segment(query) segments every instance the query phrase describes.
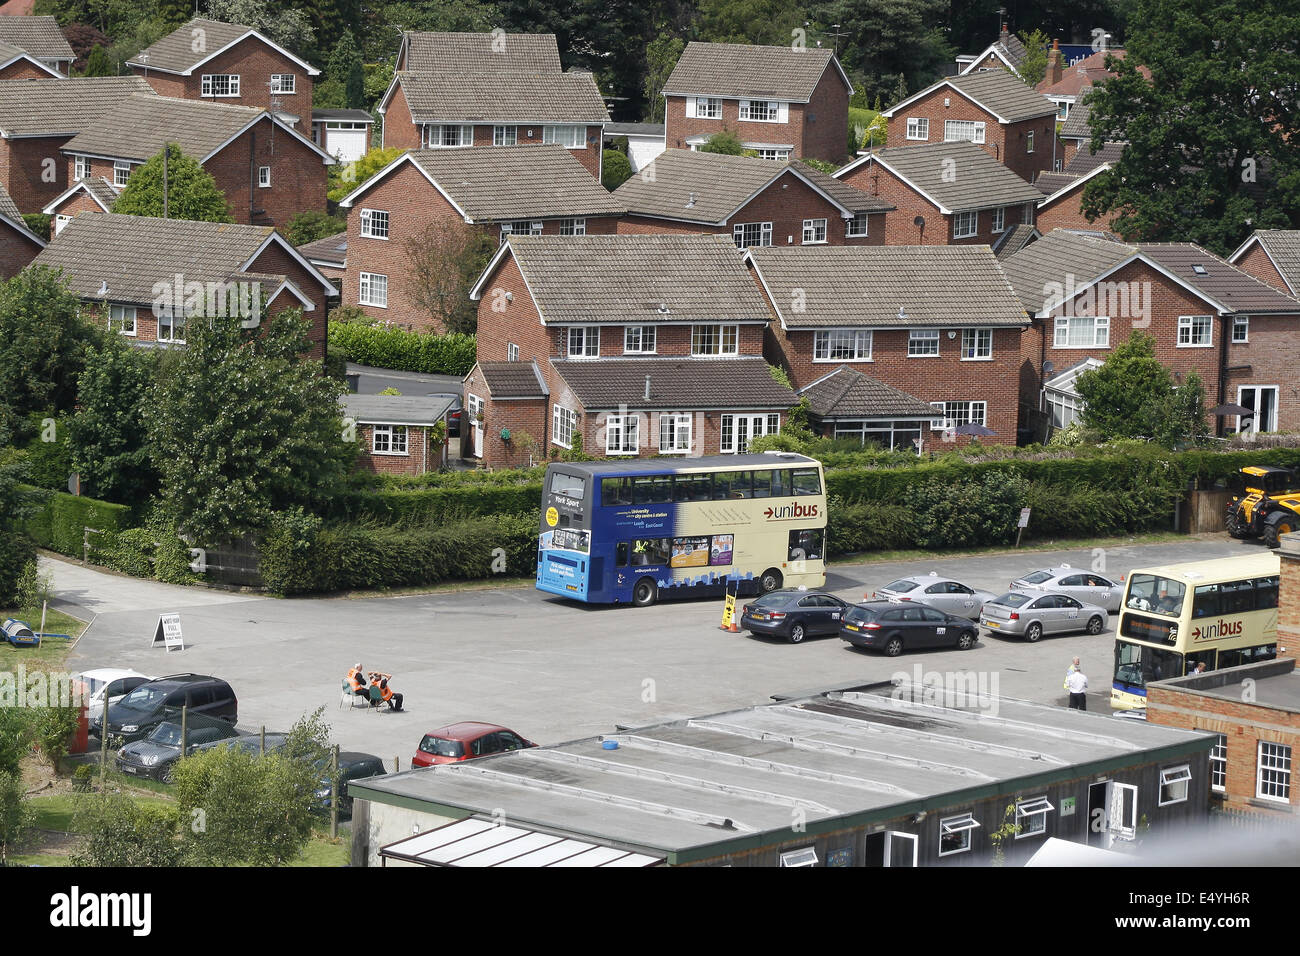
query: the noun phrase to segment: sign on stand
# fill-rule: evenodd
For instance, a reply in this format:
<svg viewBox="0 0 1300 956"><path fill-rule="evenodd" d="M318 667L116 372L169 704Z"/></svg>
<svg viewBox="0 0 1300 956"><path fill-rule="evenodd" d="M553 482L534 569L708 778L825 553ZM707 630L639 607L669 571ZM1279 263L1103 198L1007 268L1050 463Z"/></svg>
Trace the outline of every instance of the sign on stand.
<svg viewBox="0 0 1300 956"><path fill-rule="evenodd" d="M1023 531L1029 524L1031 508L1023 508L1020 512L1016 542L1016 547L1019 548Z"/></svg>
<svg viewBox="0 0 1300 956"><path fill-rule="evenodd" d="M179 613L160 614L151 643L153 647L164 645L167 651L180 650L184 649L181 621Z"/></svg>

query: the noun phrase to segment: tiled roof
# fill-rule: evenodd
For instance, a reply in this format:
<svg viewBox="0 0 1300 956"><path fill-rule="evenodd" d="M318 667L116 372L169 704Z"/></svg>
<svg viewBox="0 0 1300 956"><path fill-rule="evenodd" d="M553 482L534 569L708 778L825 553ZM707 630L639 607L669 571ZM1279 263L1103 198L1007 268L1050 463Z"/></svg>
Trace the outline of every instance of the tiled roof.
<svg viewBox="0 0 1300 956"><path fill-rule="evenodd" d="M1003 205L1037 202L1043 197L1039 191L975 144L967 142L945 142L905 147L897 147L878 150L872 154L936 200L949 212L961 212ZM836 172L839 179L845 171L856 167L857 162Z"/></svg>
<svg viewBox="0 0 1300 956"><path fill-rule="evenodd" d="M337 121L346 121L356 123L373 124L374 120L370 113L361 109L313 109L311 116L312 122Z"/></svg>
<svg viewBox="0 0 1300 956"><path fill-rule="evenodd" d="M359 424L376 423L415 425L432 425L443 419L454 402L452 397L373 395L345 394L341 399L346 415Z"/></svg>
<svg viewBox="0 0 1300 956"><path fill-rule="evenodd" d="M1300 314L1300 300L1285 294L1200 247L1190 243L1139 243L1138 247L1143 254L1157 262L1162 267L1232 311L1245 313L1283 312Z"/></svg>
<svg viewBox="0 0 1300 956"><path fill-rule="evenodd" d="M1054 83L1048 83L1046 78L1037 85L1037 91L1048 96L1080 96L1089 88L1103 83L1115 73L1105 68L1105 58L1112 54L1118 59L1125 58L1125 50L1110 50L1094 53L1070 66L1063 66L1061 78Z"/></svg>
<svg viewBox="0 0 1300 956"><path fill-rule="evenodd" d="M623 202L610 194L566 148L556 145L526 145L513 147L472 147L452 149L417 150L407 154L474 223L495 222L529 218L608 216L620 216L626 211Z"/></svg>
<svg viewBox="0 0 1300 956"><path fill-rule="evenodd" d="M129 60L129 65L181 74L186 74L214 54L256 30L248 26L201 18L196 18L178 28ZM311 67L290 51L284 50L315 76L320 71ZM258 33L268 44L274 42Z"/></svg>
<svg viewBox="0 0 1300 956"><path fill-rule="evenodd" d="M510 236L508 243L544 320L549 325L580 323L649 324L665 322L769 322L771 313L761 293L750 277L730 236L702 235L619 235L615 236L553 237Z"/></svg>
<svg viewBox="0 0 1300 956"><path fill-rule="evenodd" d="M798 394L808 398L811 413L823 419L903 418L912 417L933 418L935 410L929 404L909 394L870 377L855 369L843 366L800 390Z"/></svg>
<svg viewBox="0 0 1300 956"><path fill-rule="evenodd" d="M744 203L791 168L852 212L892 210L892 205L853 188L805 164L669 148L655 158L643 174L632 176L613 193L627 207L630 214L686 220L705 223L723 223Z"/></svg>
<svg viewBox="0 0 1300 956"><path fill-rule="evenodd" d="M405 71L397 76L415 123L604 123L610 120L603 99L592 75L583 73L442 73Z"/></svg>
<svg viewBox="0 0 1300 956"><path fill-rule="evenodd" d="M75 182L66 190L46 205L42 211L48 214L56 213L70 199L80 192L85 192L106 212L110 211L120 191L103 177L89 177Z"/></svg>
<svg viewBox="0 0 1300 956"><path fill-rule="evenodd" d="M75 54L53 16L0 16L0 40L29 53L38 59L75 60Z"/></svg>
<svg viewBox="0 0 1300 956"><path fill-rule="evenodd" d="M1125 144L1120 142L1108 142L1103 144L1102 148L1095 153L1091 153L1089 144L1085 142L1063 170L1072 175L1081 176L1087 174L1102 164L1118 162L1123 152Z"/></svg>
<svg viewBox="0 0 1300 956"><path fill-rule="evenodd" d="M1092 134L1089 124L1090 106L1081 101L1087 91L1080 91L1080 99L1070 108L1068 117L1062 125L1059 134L1062 138L1081 139L1090 139Z"/></svg>
<svg viewBox="0 0 1300 956"><path fill-rule="evenodd" d="M489 391L494 399L536 399L545 397L548 393L546 386L540 375L535 362L519 362L480 362L478 366L484 377Z"/></svg>
<svg viewBox="0 0 1300 956"><path fill-rule="evenodd" d="M881 246L753 247L747 250L786 328L853 327L941 327L968 326L1021 327L1029 324L1022 306L989 246L964 245L960 246ZM797 311L788 304L797 300L802 307Z"/></svg>
<svg viewBox="0 0 1300 956"><path fill-rule="evenodd" d="M1036 227L1031 224L1018 223L1009 226L993 244L994 253L1000 261L1010 257L1041 236Z"/></svg>
<svg viewBox="0 0 1300 956"><path fill-rule="evenodd" d="M761 356L731 358L656 358L601 360L552 360L551 364L588 411L620 408L678 410L721 408L743 410L785 409L798 403L794 392L773 380L767 363ZM645 397L649 377L649 399Z"/></svg>
<svg viewBox="0 0 1300 956"><path fill-rule="evenodd" d="M1041 172L1032 184L1041 191L1044 196L1049 196L1061 189L1075 182L1079 176L1066 172Z"/></svg>
<svg viewBox="0 0 1300 956"><path fill-rule="evenodd" d="M1005 70L995 69L970 73L945 79L909 99L915 99L943 85L949 85L1009 123L1056 113L1058 109L1050 100L1027 85L1017 76ZM885 113L891 116L896 107Z"/></svg>
<svg viewBox="0 0 1300 956"><path fill-rule="evenodd" d="M1251 238L1257 239L1280 274L1292 290L1300 293L1300 230L1269 229L1256 231Z"/></svg>
<svg viewBox="0 0 1300 956"><path fill-rule="evenodd" d="M664 92L671 95L694 94L727 97L748 97L797 102L808 102L820 78L834 59L833 51L817 48L793 48L789 46L759 46L738 44L689 42L664 86Z"/></svg>
<svg viewBox="0 0 1300 956"><path fill-rule="evenodd" d="M635 123L608 123L604 128L603 132L606 137L625 135L629 136L634 135L663 137L666 129L665 124Z"/></svg>
<svg viewBox="0 0 1300 956"><path fill-rule="evenodd" d="M553 34L519 34L410 32L403 35L407 50L406 70L476 74L509 72L562 73L556 38Z"/></svg>
<svg viewBox="0 0 1300 956"><path fill-rule="evenodd" d="M0 81L0 130L5 136L28 135L74 135L98 121L134 93L153 95L152 90L141 77L129 77L58 78Z"/></svg>
<svg viewBox="0 0 1300 956"><path fill-rule="evenodd" d="M161 152L167 142L177 143L185 154L197 160L203 160L260 116L267 114L264 110L207 101L138 94L126 98L121 104L73 138L63 148L65 152L144 161Z"/></svg>
<svg viewBox="0 0 1300 956"><path fill-rule="evenodd" d="M1026 309L1035 313L1043 308L1047 285L1052 284L1069 285L1082 286L1111 270L1137 253L1138 249L1134 246L1057 229L1049 233L1003 261L1002 267Z"/></svg>
<svg viewBox="0 0 1300 956"><path fill-rule="evenodd" d="M0 216L3 216L17 223L24 223L21 213L2 183L0 183Z"/></svg>
<svg viewBox="0 0 1300 956"><path fill-rule="evenodd" d="M347 232L343 232L298 246L298 252L310 261L342 265L346 264Z"/></svg>

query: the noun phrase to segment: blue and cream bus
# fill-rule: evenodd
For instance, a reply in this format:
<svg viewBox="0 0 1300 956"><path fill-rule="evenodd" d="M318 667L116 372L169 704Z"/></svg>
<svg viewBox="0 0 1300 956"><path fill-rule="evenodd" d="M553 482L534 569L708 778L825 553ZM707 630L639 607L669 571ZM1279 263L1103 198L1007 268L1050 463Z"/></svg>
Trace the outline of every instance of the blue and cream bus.
<svg viewBox="0 0 1300 956"><path fill-rule="evenodd" d="M589 603L629 603L645 606L667 597L723 594L730 581L744 593L766 592L784 586L821 587L825 582L825 534L827 511L823 471L820 462L799 454L773 452L683 459L651 459L549 464L544 480L536 588Z"/></svg>

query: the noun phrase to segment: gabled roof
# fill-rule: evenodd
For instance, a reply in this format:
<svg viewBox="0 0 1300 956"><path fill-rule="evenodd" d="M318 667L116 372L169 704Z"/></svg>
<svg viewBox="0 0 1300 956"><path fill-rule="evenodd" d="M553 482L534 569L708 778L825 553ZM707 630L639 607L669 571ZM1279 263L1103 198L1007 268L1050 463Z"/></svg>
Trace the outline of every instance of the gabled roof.
<svg viewBox="0 0 1300 956"><path fill-rule="evenodd" d="M320 71L250 27L201 18L196 18L160 39L127 62L129 66L183 75L191 75L195 69L246 38L253 37L297 64L310 76L318 76Z"/></svg>
<svg viewBox="0 0 1300 956"><path fill-rule="evenodd" d="M1089 180L1111 168L1112 164L1108 162L1091 166L1086 173L1079 175L1064 173L1043 174L1035 184L1046 194L1039 204L1040 209L1073 193L1085 186ZM1056 188L1049 190L1054 184Z"/></svg>
<svg viewBox="0 0 1300 956"><path fill-rule="evenodd" d="M46 241L39 237L28 228L21 213L2 183L0 183L0 220L6 223L11 227L42 247L46 246Z"/></svg>
<svg viewBox="0 0 1300 956"><path fill-rule="evenodd" d="M1057 114L1058 108L1051 101L1025 84L1017 75L1000 69L970 73L945 78L884 111L882 115L891 118L910 104L942 88L946 87L974 103L992 115L1001 123L1013 123L1036 117Z"/></svg>
<svg viewBox="0 0 1300 956"><path fill-rule="evenodd" d="M869 327L884 328L955 327L1022 327L1028 324L1024 308L990 248L977 245L937 246L792 246L752 247L744 251L784 328ZM796 312L789 304L796 301L801 305Z"/></svg>
<svg viewBox="0 0 1300 956"><path fill-rule="evenodd" d="M1036 226L1029 224L1017 223L1008 226L993 244L992 248L997 258L1001 261L1015 254L1032 242L1042 237Z"/></svg>
<svg viewBox="0 0 1300 956"><path fill-rule="evenodd" d="M1082 235L1057 228L1003 261L1002 268L1024 306L1030 313L1038 313L1057 302L1046 303L1047 287L1053 283L1067 286L1067 277L1073 277L1073 285L1080 289L1137 257L1140 251L1134 246Z"/></svg>
<svg viewBox="0 0 1300 956"><path fill-rule="evenodd" d="M767 361L760 356L723 358L643 358L588 360L551 360L552 365L588 412L622 407L681 410L718 408L746 410L789 408L798 403L794 391L773 380ZM646 398L647 376L650 395Z"/></svg>
<svg viewBox="0 0 1300 956"><path fill-rule="evenodd" d="M42 209L42 213L48 215L56 214L60 206L77 193L84 192L105 212L110 212L119 192L108 180L102 177L91 177L77 181Z"/></svg>
<svg viewBox="0 0 1300 956"><path fill-rule="evenodd" d="M378 111L385 114L394 89L400 85L414 123L492 123L515 124L565 123L602 124L609 121L609 114L593 76L586 73L442 73L405 71L397 74Z"/></svg>
<svg viewBox="0 0 1300 956"><path fill-rule="evenodd" d="M1058 135L1062 138L1069 139L1091 139L1092 134L1089 124L1090 106L1081 100L1088 90L1080 90L1079 99L1070 109L1068 117L1062 125Z"/></svg>
<svg viewBox="0 0 1300 956"><path fill-rule="evenodd" d="M0 41L0 69L6 68L17 61L24 60L43 71L51 77L61 77L58 72L41 61L32 54L18 47L6 42Z"/></svg>
<svg viewBox="0 0 1300 956"><path fill-rule="evenodd" d="M663 88L664 95L709 95L723 97L755 98L805 103L809 101L817 85L828 68L833 68L847 89L852 93L852 86L832 51L819 48L800 48L722 43L689 42Z"/></svg>
<svg viewBox="0 0 1300 956"><path fill-rule="evenodd" d="M847 173L872 162L878 162L928 197L945 214L1040 201L1043 194L975 144L962 141L880 149L866 155L836 171L834 177L842 180Z"/></svg>
<svg viewBox="0 0 1300 956"><path fill-rule="evenodd" d="M527 145L511 147L476 147L408 151L341 201L340 206L348 207L398 169L411 163L469 223L483 223L535 218L621 216L626 210L622 202L611 195L565 147L554 145Z"/></svg>
<svg viewBox="0 0 1300 956"><path fill-rule="evenodd" d="M550 393L535 360L528 362L479 362L478 367L482 373L492 398L500 400L513 399L537 399L546 397Z"/></svg>
<svg viewBox="0 0 1300 956"><path fill-rule="evenodd" d="M1076 182L1078 176L1065 172L1041 172L1032 184L1041 191L1044 196L1050 196L1063 188L1071 185Z"/></svg>
<svg viewBox="0 0 1300 956"><path fill-rule="evenodd" d="M270 244L281 247L319 281L324 295L338 294L332 285L270 227L173 220L108 213L74 217L32 263L62 269L70 289L82 299L101 299L101 288L107 287L105 298L110 302L150 306L156 300L155 282L171 282L177 273L183 274L186 281L221 282L245 276L254 259ZM317 290L299 290L309 295Z"/></svg>
<svg viewBox="0 0 1300 956"><path fill-rule="evenodd" d="M544 324L598 323L625 324L769 322L769 307L747 272L730 236L706 235L591 235L583 237L551 236L509 236L471 291L471 298L479 299L506 255L514 256Z"/></svg>
<svg viewBox="0 0 1300 956"><path fill-rule="evenodd" d="M294 138L319 154L323 161L334 162L324 151L266 110L198 100L138 94L128 97L62 147L65 153L144 161L160 153L167 142L177 143L185 154L203 163L255 123L264 120L275 125L275 134Z"/></svg>
<svg viewBox="0 0 1300 956"><path fill-rule="evenodd" d="M1091 87L1102 83L1115 74L1104 66L1106 58L1113 55L1117 59L1123 60L1127 54L1122 48L1096 52L1073 64L1062 68L1061 78L1056 83L1048 83L1046 78L1037 85L1036 90L1046 96L1067 97L1071 96L1080 97Z"/></svg>
<svg viewBox="0 0 1300 956"><path fill-rule="evenodd" d="M402 47L406 54L404 69L411 71L470 73L476 74L510 72L561 73L562 69L555 34L518 34L417 32L403 33Z"/></svg>
<svg viewBox="0 0 1300 956"><path fill-rule="evenodd" d="M1229 258L1229 262L1236 263L1249 249L1253 244L1258 243L1282 278L1292 294L1300 294L1300 230L1267 229L1255 231Z"/></svg>
<svg viewBox="0 0 1300 956"><path fill-rule="evenodd" d="M808 398L810 411L821 419L932 419L936 411L931 405L907 393L872 378L853 368L842 366L799 390L798 394Z"/></svg>
<svg viewBox="0 0 1300 956"><path fill-rule="evenodd" d="M1300 300L1285 294L1193 243L1139 243L1138 248L1148 257L1189 285L1199 290L1207 297L1222 304L1227 311L1241 313L1300 313Z"/></svg>
<svg viewBox="0 0 1300 956"><path fill-rule="evenodd" d="M59 27L54 16L0 16L0 41L18 48L39 59L73 61L75 54Z"/></svg>
<svg viewBox="0 0 1300 956"><path fill-rule="evenodd" d="M978 65L984 62L989 55L995 55L1010 69L1018 72L1028 54L1022 42L1016 35L1003 31L999 38L974 57L963 73L969 73L978 69Z"/></svg>
<svg viewBox="0 0 1300 956"><path fill-rule="evenodd" d="M14 80L0 81L0 134L7 138L18 136L73 136L100 120L102 116L116 108L126 98L137 93L155 95L143 78L136 76Z"/></svg>
<svg viewBox="0 0 1300 956"><path fill-rule="evenodd" d="M639 174L632 176L614 191L614 197L626 205L629 214L719 225L723 225L745 204L785 174L798 178L841 208L841 215L863 212L882 212L894 208L891 204L853 188L801 162L786 162L679 149L669 149L661 153Z"/></svg>

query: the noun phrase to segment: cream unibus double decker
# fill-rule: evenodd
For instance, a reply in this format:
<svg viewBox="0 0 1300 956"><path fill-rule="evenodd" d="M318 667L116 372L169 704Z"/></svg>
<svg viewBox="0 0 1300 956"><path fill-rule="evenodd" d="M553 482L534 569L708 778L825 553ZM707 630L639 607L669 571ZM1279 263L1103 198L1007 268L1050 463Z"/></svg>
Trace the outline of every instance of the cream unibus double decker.
<svg viewBox="0 0 1300 956"><path fill-rule="evenodd" d="M1145 707L1148 682L1180 676L1204 663L1208 671L1276 657L1280 559L1276 553L1266 553L1141 569L1130 572L1117 626L1111 704L1114 709L1126 710Z"/></svg>

